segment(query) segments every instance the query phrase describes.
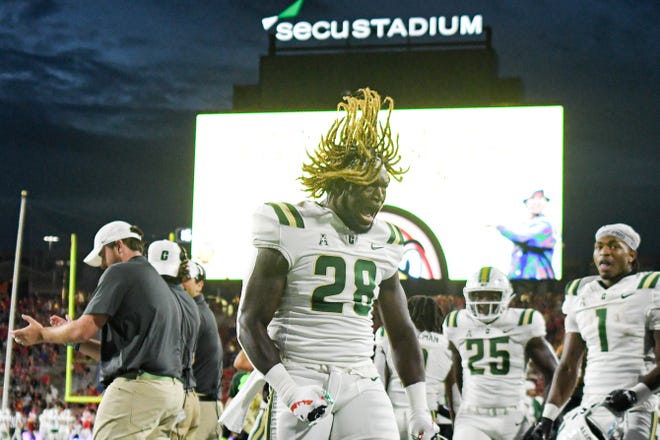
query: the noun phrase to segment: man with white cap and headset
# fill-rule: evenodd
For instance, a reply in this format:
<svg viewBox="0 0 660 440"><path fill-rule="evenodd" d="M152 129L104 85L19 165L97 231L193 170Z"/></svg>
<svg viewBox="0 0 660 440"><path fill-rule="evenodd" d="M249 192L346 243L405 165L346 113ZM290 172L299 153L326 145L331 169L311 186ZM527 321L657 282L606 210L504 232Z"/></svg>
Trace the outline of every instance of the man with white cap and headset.
<svg viewBox="0 0 660 440"><path fill-rule="evenodd" d="M577 279L567 284L563 311L566 315L564 347L561 360L556 370L542 416L528 438L537 439L550 439L552 426L575 388L585 351L587 358L584 374L584 396L576 412L587 411L592 405L602 403L612 411L619 414L627 410L623 427L625 440L650 439L655 432L657 421L655 390L660 367L660 272L640 272L636 254L641 241L639 234L626 224L618 223L603 226L596 231L593 259L599 275ZM593 413L591 417L601 431L605 433L613 420L611 412L603 411L598 414ZM654 354L655 359L651 368L646 363ZM565 415L566 420L572 417L572 412ZM564 438L561 429L557 438Z"/></svg>
<svg viewBox="0 0 660 440"><path fill-rule="evenodd" d="M123 221L113 221L103 226L96 234L93 249L84 260L88 265L105 269L82 316L68 323L63 317L51 316L51 327L45 327L29 316L23 315L29 326L11 332L18 344L29 345L40 343L74 343L81 352L101 362L101 381L106 387L97 413L93 435L95 440L123 438L144 439L168 439L184 399L181 356L182 342L180 326L173 324L181 321L181 311L166 283L143 255L142 230ZM101 341L94 339L100 331Z"/></svg>

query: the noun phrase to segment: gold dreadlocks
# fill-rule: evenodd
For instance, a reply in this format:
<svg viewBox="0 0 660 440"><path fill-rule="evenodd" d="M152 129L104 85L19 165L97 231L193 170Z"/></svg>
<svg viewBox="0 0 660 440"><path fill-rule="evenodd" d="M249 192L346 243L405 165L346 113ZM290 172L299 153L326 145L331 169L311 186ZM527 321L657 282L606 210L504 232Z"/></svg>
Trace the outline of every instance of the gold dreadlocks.
<svg viewBox="0 0 660 440"><path fill-rule="evenodd" d="M377 92L365 87L357 91L357 96L343 96L343 102L338 103L337 110L346 110L346 115L338 119L333 123L325 137L322 137L320 143L313 154L306 153L311 162L302 166L303 173L308 173L300 178L306 190L314 198L320 198L322 194L334 188L338 182L343 181L360 185L370 185L378 179L381 168L384 166L390 176L399 182L406 170L394 167L402 160L398 150L398 135L394 142L391 135L390 117L395 103L387 96L381 104L381 97ZM387 105L388 114L385 125L378 122L378 114L382 105Z"/></svg>

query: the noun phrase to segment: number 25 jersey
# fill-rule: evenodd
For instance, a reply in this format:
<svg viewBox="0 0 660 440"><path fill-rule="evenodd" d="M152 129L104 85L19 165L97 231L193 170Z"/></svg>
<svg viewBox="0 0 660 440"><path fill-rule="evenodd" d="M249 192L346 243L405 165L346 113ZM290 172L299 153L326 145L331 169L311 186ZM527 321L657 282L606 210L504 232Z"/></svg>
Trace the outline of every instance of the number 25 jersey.
<svg viewBox="0 0 660 440"><path fill-rule="evenodd" d="M253 219L253 244L258 248L272 248L280 252L289 264L286 285L280 303L268 328L268 334L280 351L283 361L332 365L350 367L360 363L371 362L374 344L372 325L372 303L378 296L380 282L395 275L403 252L403 236L397 227L376 219L368 233L354 234L333 211L310 201L305 201L295 205L284 203L268 203L258 208Z"/></svg>
<svg viewBox="0 0 660 440"><path fill-rule="evenodd" d="M443 332L458 351L461 357L463 376L462 400L468 405L483 407L503 407L516 405L523 400L525 391L524 387L526 371L525 350L528 341L535 337L544 337L546 333L545 321L542 314L533 309L508 308L499 318L488 324L474 319L465 309L453 311L448 314L443 327Z"/></svg>

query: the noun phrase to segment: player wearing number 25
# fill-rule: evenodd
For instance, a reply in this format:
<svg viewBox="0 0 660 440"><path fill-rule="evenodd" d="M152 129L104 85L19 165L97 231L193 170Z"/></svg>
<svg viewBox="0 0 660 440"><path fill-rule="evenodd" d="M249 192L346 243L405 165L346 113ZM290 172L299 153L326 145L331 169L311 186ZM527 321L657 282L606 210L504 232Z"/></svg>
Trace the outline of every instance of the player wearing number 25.
<svg viewBox="0 0 660 440"><path fill-rule="evenodd" d="M641 238L629 225L619 223L602 226L596 233L593 259L599 275L577 279L567 284L563 311L566 315L564 349L540 420L535 429L534 440L547 438L551 421L555 420L574 389L585 352L587 357L584 378L583 400L577 411L603 401L610 392L616 389L631 388L628 402L615 401L612 409L617 412L633 407L626 415L624 440L654 438L657 421L655 397L652 393L659 369L660 350L660 272L638 272L637 251ZM613 418L612 414L603 412L592 416L600 429L605 433ZM650 366L645 361L655 358ZM571 419L570 413L563 418ZM560 430L558 438L563 438Z"/></svg>
<svg viewBox="0 0 660 440"><path fill-rule="evenodd" d="M549 384L557 364L557 359L549 343L545 340L546 330L543 315L534 309L508 308L514 294L506 274L492 267L482 267L467 280L464 290L466 310L455 310L448 314L443 327L443 332L449 340L454 356L455 376L462 381L462 401L459 409L455 408L454 439L487 440L491 439L510 440L522 438L526 430L532 426L533 421L527 420L525 405L527 359L531 359L544 377L545 383Z"/></svg>
<svg viewBox="0 0 660 440"><path fill-rule="evenodd" d="M241 298L238 321L238 338L249 359L275 391L270 424L275 439L398 439L398 432L391 404L372 361L374 342L372 328L373 301L377 299L386 330L390 337L397 361L396 366L411 404L412 414L410 425L415 438L428 439L435 433L426 398L423 359L398 276L398 267L403 251L403 237L398 228L375 218L384 203L390 178L399 179L405 171L396 166L400 159L397 142L392 139L389 120L393 105L391 98L381 99L378 93L366 88L344 98L337 108L346 114L335 121L303 168L302 183L314 200L326 196L320 203L306 201L295 205L286 203L267 203L255 212L253 224L253 243L257 249L256 261ZM377 119L382 105L387 105L386 119Z"/></svg>

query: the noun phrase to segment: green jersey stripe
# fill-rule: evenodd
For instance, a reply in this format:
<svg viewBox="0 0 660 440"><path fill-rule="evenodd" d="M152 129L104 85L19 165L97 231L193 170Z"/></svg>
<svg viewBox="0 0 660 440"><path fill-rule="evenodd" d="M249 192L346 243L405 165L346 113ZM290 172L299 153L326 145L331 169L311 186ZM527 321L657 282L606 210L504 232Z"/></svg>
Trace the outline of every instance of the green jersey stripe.
<svg viewBox="0 0 660 440"><path fill-rule="evenodd" d="M565 292L566 296L577 296L578 287L580 283L580 279L578 279L571 281L566 287Z"/></svg>
<svg viewBox="0 0 660 440"><path fill-rule="evenodd" d="M288 209L290 213L293 217L295 220L295 226L299 228L304 228L304 222L302 217L298 211L293 205L288 203L284 203L284 204Z"/></svg>
<svg viewBox="0 0 660 440"><path fill-rule="evenodd" d="M655 288L657 286L658 282L660 279L660 272L653 272L643 277L638 286L639 289Z"/></svg>
<svg viewBox="0 0 660 440"><path fill-rule="evenodd" d="M386 223L388 226L390 230L390 236L387 241L388 244L403 244L404 242L404 238L402 233L398 227L389 223Z"/></svg>
<svg viewBox="0 0 660 440"><path fill-rule="evenodd" d="M302 218L300 214L293 205L286 203L275 203L271 202L266 204L270 206L274 209L279 221L282 225L295 227L300 228L304 228L304 223Z"/></svg>
<svg viewBox="0 0 660 440"><path fill-rule="evenodd" d="M457 319L458 311L455 310L455 311L450 312L450 313L447 318L447 326L450 327L457 327Z"/></svg>
<svg viewBox="0 0 660 440"><path fill-rule="evenodd" d="M534 309L525 309L521 315L519 322L519 325L525 326L531 324L534 311Z"/></svg>

